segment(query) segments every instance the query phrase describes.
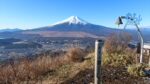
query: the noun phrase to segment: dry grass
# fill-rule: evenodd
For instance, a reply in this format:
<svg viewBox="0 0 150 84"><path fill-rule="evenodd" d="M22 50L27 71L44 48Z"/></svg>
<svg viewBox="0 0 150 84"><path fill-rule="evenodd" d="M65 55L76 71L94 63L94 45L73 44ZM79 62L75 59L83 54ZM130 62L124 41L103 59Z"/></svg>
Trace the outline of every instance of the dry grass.
<svg viewBox="0 0 150 84"><path fill-rule="evenodd" d="M109 54L107 52L103 52L103 57L102 64L105 65L110 65L115 67L120 66L127 66L131 64L135 64L136 62L135 58L136 60L136 54L134 50L127 48L126 49L120 52L113 53Z"/></svg>
<svg viewBox="0 0 150 84"><path fill-rule="evenodd" d="M129 34L125 33L119 33L115 32L117 33L113 33L108 36L105 41L103 51L103 64L106 65L110 65L115 67L120 66L126 66L130 64L134 64L136 62L135 58L136 60L136 55L135 50L128 48L128 43L130 42L131 36Z"/></svg>
<svg viewBox="0 0 150 84"><path fill-rule="evenodd" d="M38 81L40 80L38 79L43 80L41 79L43 75L50 73L52 73L55 68L64 64L65 63L63 58L61 57L51 58L47 56L39 57L33 60L25 59L14 61L10 63L5 66L1 67L0 72L0 83L5 84L5 83L8 84L16 83L18 84L24 81L27 82L31 81L32 80Z"/></svg>
<svg viewBox="0 0 150 84"><path fill-rule="evenodd" d="M28 84L28 83L32 81L32 83L36 83L43 80L44 76L48 75L48 74L50 75L59 67L64 65L65 64L72 62L79 62L83 61L83 54L82 49L81 49L77 47L73 47L75 48L70 48L68 52L65 53L67 54L55 54L59 56L48 56L50 55L38 56L37 58L33 59L24 58L12 61L2 66L0 66L0 84L12 84L16 83L19 84L25 82Z"/></svg>
<svg viewBox="0 0 150 84"><path fill-rule="evenodd" d="M130 75L137 76L146 76L145 72L144 74L144 69L148 66L146 64L142 64L138 63L140 64L133 64L128 66L128 70L127 70Z"/></svg>
<svg viewBox="0 0 150 84"><path fill-rule="evenodd" d="M66 55L68 56L66 56L69 61L74 62L82 62L84 59L85 54L83 49L82 49L78 47L73 47L69 49Z"/></svg>

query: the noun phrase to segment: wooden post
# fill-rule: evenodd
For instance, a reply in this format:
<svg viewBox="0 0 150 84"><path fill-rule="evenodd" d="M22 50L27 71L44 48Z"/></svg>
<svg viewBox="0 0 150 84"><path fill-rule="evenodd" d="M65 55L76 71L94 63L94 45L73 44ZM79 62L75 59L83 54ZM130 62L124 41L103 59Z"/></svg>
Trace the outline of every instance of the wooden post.
<svg viewBox="0 0 150 84"><path fill-rule="evenodd" d="M148 51L149 61L148 65L150 66L150 49L148 49Z"/></svg>
<svg viewBox="0 0 150 84"><path fill-rule="evenodd" d="M150 53L150 49L147 49L147 54L149 57Z"/></svg>
<svg viewBox="0 0 150 84"><path fill-rule="evenodd" d="M95 73L94 84L101 84L102 83L101 76L101 60L102 52L101 54L103 43L105 43L101 40L96 40L95 43Z"/></svg>

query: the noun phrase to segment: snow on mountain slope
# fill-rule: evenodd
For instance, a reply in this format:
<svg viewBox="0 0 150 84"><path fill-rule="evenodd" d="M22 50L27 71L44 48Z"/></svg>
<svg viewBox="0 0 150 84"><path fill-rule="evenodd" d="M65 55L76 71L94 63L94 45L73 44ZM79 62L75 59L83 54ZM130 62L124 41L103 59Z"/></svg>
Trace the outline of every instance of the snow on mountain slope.
<svg viewBox="0 0 150 84"><path fill-rule="evenodd" d="M89 23L84 20L76 16L70 16L70 17L62 21L55 23L49 26L53 26L66 23L71 24L80 24L85 25Z"/></svg>

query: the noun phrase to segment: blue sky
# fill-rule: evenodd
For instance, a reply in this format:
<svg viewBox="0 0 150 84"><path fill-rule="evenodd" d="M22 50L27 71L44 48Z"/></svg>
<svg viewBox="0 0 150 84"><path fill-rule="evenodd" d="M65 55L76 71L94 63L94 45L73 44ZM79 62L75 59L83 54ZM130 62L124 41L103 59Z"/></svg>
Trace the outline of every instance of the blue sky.
<svg viewBox="0 0 150 84"><path fill-rule="evenodd" d="M89 22L100 25L111 27L118 27L114 24L114 20L115 20L117 16L124 15L125 15L129 12L132 13L136 13L141 15L142 17L143 18L141 23L140 26L150 26L150 0L0 0L0 29L5 28L19 28L26 29L35 28L52 24L56 22L67 18L70 16L78 16L83 19Z"/></svg>

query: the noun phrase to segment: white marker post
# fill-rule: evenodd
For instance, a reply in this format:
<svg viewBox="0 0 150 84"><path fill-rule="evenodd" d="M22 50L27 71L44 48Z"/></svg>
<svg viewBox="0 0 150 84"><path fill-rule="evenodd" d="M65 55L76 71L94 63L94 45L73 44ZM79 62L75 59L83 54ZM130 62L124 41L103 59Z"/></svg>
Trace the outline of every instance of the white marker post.
<svg viewBox="0 0 150 84"><path fill-rule="evenodd" d="M94 84L101 84L102 83L101 76L101 61L102 51L102 47L104 43L102 40L96 40L95 43L95 76L94 81L95 79Z"/></svg>

